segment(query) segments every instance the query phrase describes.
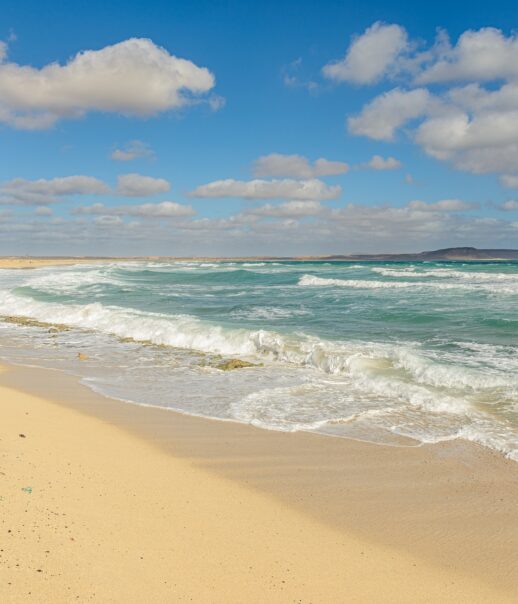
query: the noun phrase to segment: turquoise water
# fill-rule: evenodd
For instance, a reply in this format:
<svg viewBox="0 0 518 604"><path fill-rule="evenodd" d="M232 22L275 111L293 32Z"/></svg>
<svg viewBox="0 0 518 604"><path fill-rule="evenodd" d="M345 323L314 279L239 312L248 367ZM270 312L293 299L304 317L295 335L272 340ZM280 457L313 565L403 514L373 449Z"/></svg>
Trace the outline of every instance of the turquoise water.
<svg viewBox="0 0 518 604"><path fill-rule="evenodd" d="M162 406L197 415L254 424L263 428L289 431L310 430L396 445L411 445L460 438L478 442L518 460L518 263L446 263L200 262L155 263L151 262L4 271L0 274L0 314L70 326L69 331L50 330L46 327L2 323L2 355L12 361L58 368L80 375L86 384L110 396L142 404ZM217 366L230 357L246 360L255 366L224 372ZM89 356L85 362L77 361L78 351Z"/></svg>

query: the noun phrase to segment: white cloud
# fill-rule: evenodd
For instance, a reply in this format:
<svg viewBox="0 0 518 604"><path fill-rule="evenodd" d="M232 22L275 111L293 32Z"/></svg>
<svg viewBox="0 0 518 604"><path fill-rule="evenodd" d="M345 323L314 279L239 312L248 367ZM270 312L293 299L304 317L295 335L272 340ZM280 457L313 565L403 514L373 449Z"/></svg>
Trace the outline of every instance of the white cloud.
<svg viewBox="0 0 518 604"><path fill-rule="evenodd" d="M61 177L50 179L27 180L22 178L14 179L5 183L2 188L13 190L18 190L49 195L99 194L103 194L107 192L108 188L106 184L98 179L88 176L79 175L75 176Z"/></svg>
<svg viewBox="0 0 518 604"><path fill-rule="evenodd" d="M441 116L430 116L421 123L415 132L415 141L422 146L428 154L438 159L452 161L457 168L474 173L504 172L509 173L518 171L518 110L518 103L516 109L511 111L483 111L470 114L452 107L451 113Z"/></svg>
<svg viewBox="0 0 518 604"><path fill-rule="evenodd" d="M475 207L474 205L457 199L444 199L436 202L428 203L419 200L411 201L407 206L412 210L417 210L427 212L456 212L469 210Z"/></svg>
<svg viewBox="0 0 518 604"><path fill-rule="evenodd" d="M505 187L510 188L518 188L518 175L511 175L505 174L500 177L501 182Z"/></svg>
<svg viewBox="0 0 518 604"><path fill-rule="evenodd" d="M408 90L400 87L381 94L366 104L359 114L348 118L349 131L354 134L366 136L375 140L393 140L399 128L411 126L407 133L429 155L439 160L451 162L457 169L479 174L488 173L500 173L502 183L507 187L518 175L518 34L506 36L501 31L493 28L484 28L477 31L466 31L460 36L456 45L452 46L445 32L440 32L434 46L420 53L411 49L418 46L410 42L407 54L399 57L388 75L395 75L406 80ZM422 85L447 84L432 91ZM450 83L468 81L468 85L454 86ZM487 82L493 83L488 87L482 86ZM417 124L408 124L413 119Z"/></svg>
<svg viewBox="0 0 518 604"><path fill-rule="evenodd" d="M190 103L192 96L206 93L215 86L214 76L208 69L199 67L190 61L176 57L147 39L133 38L98 50L89 50L78 53L65 64L51 63L39 69L29 66L4 61L0 63L0 120L17 128L34 129L50 128L58 119L80 117L91 111L113 112L135 116L149 116L165 111L177 109Z"/></svg>
<svg viewBox="0 0 518 604"><path fill-rule="evenodd" d="M317 179L301 180L286 179L269 181L257 179L249 181L242 181L231 179L225 179L212 182L198 187L189 194L193 197L213 198L236 197L247 199L280 199L313 200L335 199L341 194L341 186L329 186Z"/></svg>
<svg viewBox="0 0 518 604"><path fill-rule="evenodd" d="M170 185L168 181L164 179L145 176L134 173L118 176L116 190L118 195L128 197L144 197L166 192L170 191Z"/></svg>
<svg viewBox="0 0 518 604"><path fill-rule="evenodd" d="M389 157L385 158L379 155L374 155L371 160L362 166L362 167L370 169L379 170L392 170L400 168L402 165L400 161L393 157Z"/></svg>
<svg viewBox="0 0 518 604"><path fill-rule="evenodd" d="M42 207L37 207L35 211L35 214L39 216L52 216L53 212L51 208L44 206L40 206Z"/></svg>
<svg viewBox="0 0 518 604"><path fill-rule="evenodd" d="M46 204L58 201L60 197L78 195L100 195L109 193L110 189L104 182L89 176L78 175L48 179L28 180L19 178L0 184L0 203L19 205Z"/></svg>
<svg viewBox="0 0 518 604"><path fill-rule="evenodd" d="M325 209L318 201L298 201L294 200L278 205L269 204L248 210L247 214L264 217L295 218L299 218L309 216L316 216L322 213Z"/></svg>
<svg viewBox="0 0 518 604"><path fill-rule="evenodd" d="M6 42L0 40L0 63L2 63L7 57L8 48Z"/></svg>
<svg viewBox="0 0 518 604"><path fill-rule="evenodd" d="M71 214L112 216L132 216L156 218L160 218L193 216L196 213L190 205L185 205L169 201L157 203L149 203L137 205L129 205L107 206L101 203L90 205L92 206L81 206L73 209Z"/></svg>
<svg viewBox="0 0 518 604"><path fill-rule="evenodd" d="M149 158L154 156L154 152L148 144L138 140L128 142L124 147L115 149L111 154L111 159L118 161L129 161L140 158Z"/></svg>
<svg viewBox="0 0 518 604"><path fill-rule="evenodd" d="M282 70L282 77L284 85L290 88L304 88L311 93L316 93L319 89L319 84L312 80L301 77L303 62L301 56L287 65Z"/></svg>
<svg viewBox="0 0 518 604"><path fill-rule="evenodd" d="M396 88L377 97L363 108L359 115L348 118L347 123L350 132L357 135L363 135L376 140L392 140L397 129L410 120L422 116L427 109L430 99L430 95L426 89L417 89L410 91L406 91Z"/></svg>
<svg viewBox="0 0 518 604"><path fill-rule="evenodd" d="M350 204L344 208L333 210L329 222L335 238L341 231L345 242L368 249L384 250L389 249L431 249L456 245L473 245L479 247L510 247L518 234L518 223L508 222L485 217L474 217L458 212L424 209L407 206L400 208L375 206L371 207Z"/></svg>
<svg viewBox="0 0 518 604"><path fill-rule="evenodd" d="M338 161L332 161L322 158L316 160L313 164L305 157L298 155L286 155L274 153L269 155L258 158L253 165L253 170L254 176L261 177L288 177L305 179L346 173L349 169L348 164Z"/></svg>
<svg viewBox="0 0 518 604"><path fill-rule="evenodd" d="M120 216L112 215L103 215L95 217L94 221L95 224L100 227L115 227L122 226L123 222Z"/></svg>
<svg viewBox="0 0 518 604"><path fill-rule="evenodd" d="M380 79L390 68L401 53L407 49L408 44L406 30L397 24L387 25L377 21L351 43L344 58L328 65L323 68L323 74L329 78L341 82L345 81L360 84L370 84Z"/></svg>
<svg viewBox="0 0 518 604"><path fill-rule="evenodd" d="M443 48L441 55L438 60L428 67L417 77L417 81L422 84L467 80L476 81L490 81L498 79L518 78L518 37L515 33L506 38L501 30L487 26L477 31L469 30L462 34L454 47Z"/></svg>
<svg viewBox="0 0 518 604"><path fill-rule="evenodd" d="M37 217L21 222L16 214L4 223L0 219L0 252L6 254L74 254L147 255L151 254L176 255L273 255L420 251L455 245L494 248L515 248L518 235L518 221L511 215L502 213L508 220L461 212L433 211L403 207L369 206L350 204L341 208L325 208L309 222L303 217L277 215L268 219L268 204L262 215L251 215L246 211L230 217L214 219L142 220L125 220L123 215L91 214L95 220L89 220L84 216L77 216L73 219L47 219L44 224Z"/></svg>
<svg viewBox="0 0 518 604"><path fill-rule="evenodd" d="M44 179L30 180L19 178L0 183L0 204L25 205L44 205L57 202L69 196L88 195L103 195L114 194L125 197L144 197L166 192L170 190L170 185L167 180L130 173L118 177L116 190L114 191L105 183L97 178L81 175Z"/></svg>
<svg viewBox="0 0 518 604"><path fill-rule="evenodd" d="M505 202L500 206L500 209L507 211L509 211L518 210L518 200L509 200Z"/></svg>
<svg viewBox="0 0 518 604"><path fill-rule="evenodd" d="M220 95L212 94L207 100L207 102L212 111L216 112L225 107L226 103L226 99Z"/></svg>

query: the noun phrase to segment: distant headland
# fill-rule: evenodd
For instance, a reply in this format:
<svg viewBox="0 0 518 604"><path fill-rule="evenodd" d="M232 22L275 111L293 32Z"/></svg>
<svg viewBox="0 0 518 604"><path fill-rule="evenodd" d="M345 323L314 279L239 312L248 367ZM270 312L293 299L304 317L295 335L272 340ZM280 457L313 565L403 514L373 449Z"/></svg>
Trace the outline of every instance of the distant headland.
<svg viewBox="0 0 518 604"><path fill-rule="evenodd" d="M324 258L328 260L382 261L474 261L478 260L483 261L495 261L518 260L518 249L478 249L474 247L453 247L430 251L425 251L417 253L387 254L333 255Z"/></svg>

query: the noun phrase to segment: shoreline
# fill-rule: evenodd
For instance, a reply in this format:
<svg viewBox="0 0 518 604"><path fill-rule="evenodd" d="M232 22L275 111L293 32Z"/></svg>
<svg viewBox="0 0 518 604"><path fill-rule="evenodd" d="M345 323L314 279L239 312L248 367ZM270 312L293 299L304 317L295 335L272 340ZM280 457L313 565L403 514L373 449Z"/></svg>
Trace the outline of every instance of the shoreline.
<svg viewBox="0 0 518 604"><path fill-rule="evenodd" d="M338 255L324 256L295 256L291 257L275 256L228 257L196 256L153 256L89 257L85 256L75 257L64 256L48 257L42 257L0 256L0 269L27 269L88 264L105 264L121 262L229 262L294 262L367 263L391 262L396 263L424 263L435 262L458 263L505 263L518 261L518 250L513 250L517 254L512 257L480 257L465 255L460 255L440 257L421 258L417 255L405 254L356 255L342 256Z"/></svg>
<svg viewBox="0 0 518 604"><path fill-rule="evenodd" d="M2 399L2 466L12 462L35 472L25 456L34 438L38 444L32 461L43 485L56 470L42 463L57 456L72 459L72 474L94 472L93 491L81 504L67 497L66 479L62 486L62 502L53 491L36 486L31 494L5 489L11 474L2 467L2 504L24 521L29 513L42 543L56 532L45 506L70 504L67 513L84 521L96 509L95 521L83 530L97 534L100 524L120 545L122 516L133 526L126 513L137 514L143 531L135 542L130 529L123 558L131 566L131 549L145 541L146 556L157 565L138 563L160 588L147 594L150 602L169 599L219 602L264 601L265 589L269 601L351 601L424 602L511 602L518 582L516 553L518 549L518 477L514 463L473 444L454 442L416 448L396 448L313 434L272 432L242 424L218 422L105 398L79 383L76 378L56 371L10 366L0 376ZM173 543L179 535L169 526L177 521L180 507L182 526L188 527L189 539L182 538L184 554L199 561L204 546L192 536L203 522L203 538L211 540L211 560L226 568L198 585L207 568L188 565L175 557L175 545L167 555L146 541L149 534L158 535L165 531ZM12 588L18 580L36 597L36 587L61 588L74 577L66 575L67 563L60 578L47 573L22 572L4 551L0 562L7 565ZM117 601L124 588L116 581L118 592L114 600L104 581L113 581L115 572L106 558L107 569L95 567L97 590L93 601ZM159 500L167 508L184 493L190 502L193 490L200 493L195 505L180 504L158 518L152 513ZM70 555L82 568L89 568L98 552L93 543ZM130 485L134 498L119 500L118 490L106 487L110 479ZM178 565L176 588L164 583L168 557ZM17 560L33 559L36 553L27 528L19 548L30 547ZM85 600L92 577L89 573L79 575L77 587ZM11 590L2 595L2 602L28 601ZM39 507L24 513L27 497ZM125 601L138 601L135 591L125 594ZM94 496L99 489L106 490L106 502ZM245 575L245 562L255 570ZM58 424L66 426L55 439ZM266 531L264 513L272 525ZM82 491L88 486L83 483L73 487ZM236 508L236 500L247 503ZM192 572L200 573L194 583ZM17 437L26 430L26 439Z"/></svg>

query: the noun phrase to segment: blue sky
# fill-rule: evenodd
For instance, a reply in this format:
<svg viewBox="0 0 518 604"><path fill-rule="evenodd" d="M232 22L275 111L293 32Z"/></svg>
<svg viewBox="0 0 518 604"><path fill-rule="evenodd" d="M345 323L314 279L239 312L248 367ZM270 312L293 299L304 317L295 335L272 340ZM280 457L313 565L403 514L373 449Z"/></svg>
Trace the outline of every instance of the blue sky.
<svg viewBox="0 0 518 604"><path fill-rule="evenodd" d="M312 254L417 250L454 245L518 248L518 132L513 132L518 119L518 40L513 31L518 24L518 7L511 2L414 4L407 2L184 2L3 2L0 33L0 254L148 254L199 255ZM189 63L179 76L178 58Z"/></svg>

